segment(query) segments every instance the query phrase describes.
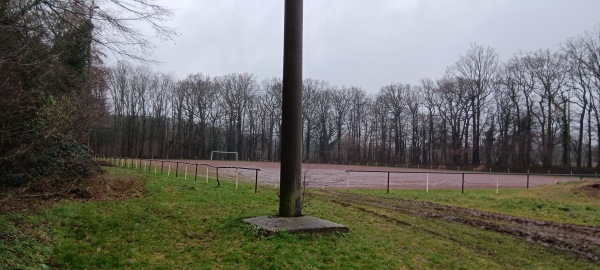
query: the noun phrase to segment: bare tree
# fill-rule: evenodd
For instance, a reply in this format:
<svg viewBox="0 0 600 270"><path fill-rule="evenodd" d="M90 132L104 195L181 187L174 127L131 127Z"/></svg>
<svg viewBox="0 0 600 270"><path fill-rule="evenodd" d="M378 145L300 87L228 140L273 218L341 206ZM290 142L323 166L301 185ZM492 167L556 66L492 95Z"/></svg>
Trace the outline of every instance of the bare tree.
<svg viewBox="0 0 600 270"><path fill-rule="evenodd" d="M268 160L273 160L276 155L274 151L275 145L278 137L281 120L281 109L282 87L282 82L281 78L273 78L264 80L262 84L263 88L263 92L260 106L265 114L264 120L262 122L267 126L266 133L266 138L265 142L266 146Z"/></svg>
<svg viewBox="0 0 600 270"><path fill-rule="evenodd" d="M423 90L422 95L424 111L426 109L427 124L427 128L426 126L427 134L423 137L427 139L424 144L423 155L423 161L426 163L436 163L440 161L439 156L435 154L435 150L439 150L439 143L436 143L437 134L441 133L437 131L435 118L440 116L438 111L439 105L439 95L436 95L436 89L435 82L430 79L422 79L420 82L421 89ZM444 128L443 123L440 129Z"/></svg>
<svg viewBox="0 0 600 270"><path fill-rule="evenodd" d="M452 74L462 82L467 90L467 95L470 103L470 107L473 126L472 135L472 142L473 146L472 153L472 164L477 166L480 162L480 152L479 148L480 144L482 108L488 101L488 97L495 87L495 78L498 67L498 56L496 52L493 48L472 43L470 48L465 55L461 56L457 63L450 69L450 73Z"/></svg>
<svg viewBox="0 0 600 270"><path fill-rule="evenodd" d="M342 152L342 143L343 127L349 108L349 88L345 87L340 88L334 88L331 97L331 102L334 120L336 128L337 160L339 162L343 161Z"/></svg>
<svg viewBox="0 0 600 270"><path fill-rule="evenodd" d="M393 141L387 146L394 146L393 159L386 158L386 161L401 162L405 162L406 142L406 136L405 132L407 124L405 120L404 114L407 109L407 102L410 89L410 85L401 84L392 84L382 87L380 92L379 97L390 119L391 129L388 134L393 136Z"/></svg>
<svg viewBox="0 0 600 270"><path fill-rule="evenodd" d="M311 145L313 136L319 126L317 106L317 102L319 97L318 93L329 87L329 84L324 81L321 81L308 78L303 81L303 106L302 108L303 112L304 130L305 134L303 142L304 143L305 151L303 151L304 159L309 161L311 157ZM317 153L317 158L321 154Z"/></svg>
<svg viewBox="0 0 600 270"><path fill-rule="evenodd" d="M437 105L442 119L442 127L440 140L442 145L441 154L443 161L458 165L468 163L468 154L466 151L468 148L468 125L471 118L469 115L469 101L466 94L466 89L462 86L450 76L437 81L436 93L440 101ZM464 138L464 148L462 143Z"/></svg>
<svg viewBox="0 0 600 270"><path fill-rule="evenodd" d="M317 114L318 136L318 159L323 161L328 162L330 158L330 150L332 145L331 141L334 133L334 122L331 116L332 114L332 102L333 92L331 88L326 88L320 90L315 93L315 110Z"/></svg>
<svg viewBox="0 0 600 270"><path fill-rule="evenodd" d="M576 168L580 169L582 165L583 147L585 122L586 114L589 110L590 100L593 99L592 92L594 78L591 72L581 60L585 58L584 41L583 39L578 39L576 40L570 40L565 44L565 48L567 59L569 66L569 87L572 92L569 92L569 98L568 102L571 102L570 95L574 92L574 97L579 101L575 103L580 107L578 123L578 131L575 149ZM591 161L587 163L590 168L591 166ZM588 125L588 134L590 128ZM568 112L570 115L570 110Z"/></svg>
<svg viewBox="0 0 600 270"><path fill-rule="evenodd" d="M232 150L240 152L242 157L246 157L243 151L243 142L242 123L244 114L247 109L247 104L253 94L258 88L254 75L246 73L242 74L230 74L219 77L217 81L219 91L222 96L226 106L227 111L229 115L229 122L233 130L233 148L228 148L228 150Z"/></svg>
<svg viewBox="0 0 600 270"><path fill-rule="evenodd" d="M166 141L168 137L168 125L169 119L167 114L170 110L170 104L171 96L174 91L175 85L175 79L169 75L157 73L153 75L154 79L157 83L156 87L150 89L149 95L151 116L149 131L149 138L150 142L149 149L149 154L151 158L158 156L163 157L167 150L165 147L167 145Z"/></svg>
<svg viewBox="0 0 600 270"><path fill-rule="evenodd" d="M581 146L583 139L581 136L582 130L583 115L587 108L588 120L588 154L587 159L588 167L591 167L592 160L591 151L592 138L591 123L592 117L591 113L594 112L597 135L597 144L600 145L600 115L598 111L598 104L597 99L600 94L600 24L594 28L592 32L587 32L579 37L567 41L564 48L571 64L571 76L574 77L575 83L574 89L578 92L576 95L580 102L582 110L579 120L579 136L577 144L577 155L580 156ZM599 146L597 155L600 157L600 148ZM577 160L577 167L581 161Z"/></svg>
<svg viewBox="0 0 600 270"><path fill-rule="evenodd" d="M406 97L407 111L410 121L410 126L409 130L411 131L410 137L409 158L412 163L422 164L421 154L423 143L423 127L424 123L421 112L421 94L422 90L420 86L413 86L410 87Z"/></svg>
<svg viewBox="0 0 600 270"><path fill-rule="evenodd" d="M527 55L525 59L525 65L533 78L537 81L538 86L534 90L538 97L539 112L535 115L541 127L542 161L543 167L550 168L553 164L555 140L559 123L554 114L560 109L562 89L565 83L566 73L563 56L555 52L554 53L549 50L539 50ZM565 135L568 139L568 134Z"/></svg>
<svg viewBox="0 0 600 270"><path fill-rule="evenodd" d="M515 110L517 124L515 138L519 151L516 163L525 165L523 167L529 167L531 159L533 136L533 122L535 103L534 91L537 87L538 83L533 74L529 72L526 64L527 55L517 54L506 63L504 71L502 72L500 81L510 92L509 96ZM521 110L524 110L524 116L521 116Z"/></svg>
<svg viewBox="0 0 600 270"><path fill-rule="evenodd" d="M349 144L347 147L348 157L349 161L354 162L361 160L361 153L366 150L361 147L361 140L364 135L366 138L366 132L361 124L369 113L366 110L368 103L367 94L363 89L355 87L348 88L348 94L347 98L349 103L348 108L348 129Z"/></svg>

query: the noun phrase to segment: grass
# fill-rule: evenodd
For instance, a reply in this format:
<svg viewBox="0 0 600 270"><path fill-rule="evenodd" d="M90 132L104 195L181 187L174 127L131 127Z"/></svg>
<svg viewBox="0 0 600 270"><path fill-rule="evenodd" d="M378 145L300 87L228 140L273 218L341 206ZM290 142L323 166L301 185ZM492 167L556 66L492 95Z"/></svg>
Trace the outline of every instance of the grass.
<svg viewBox="0 0 600 270"><path fill-rule="evenodd" d="M0 268L5 269L13 269L32 268L43 269L47 267L43 262L52 254L51 247L51 240L47 228L36 228L31 226L31 224L39 224L36 220L24 220L30 217L14 213L0 216Z"/></svg>
<svg viewBox="0 0 600 270"><path fill-rule="evenodd" d="M423 190L394 190L387 194L385 190L349 190L349 192L379 196L428 201L446 205L472 208L492 212L565 223L595 226L600 226L600 190L589 189L590 185L597 182L585 181L574 181L528 189L501 189L497 195L495 190L485 189L466 190L463 195L459 190L430 190L428 194Z"/></svg>
<svg viewBox="0 0 600 270"><path fill-rule="evenodd" d="M46 265L56 269L291 269L427 269L435 268L464 269L488 268L493 269L597 269L598 265L575 256L511 237L462 225L399 214L393 217L414 225L404 226L315 197L304 209L305 213L347 225L351 228L351 233L330 235L293 235L282 233L267 237L260 234L256 228L241 222L243 218L277 213L278 198L275 190L263 187L255 195L253 185L242 183L237 191L233 183L225 181L219 188L212 180L208 185L202 181L185 180L148 173L143 173L148 191L145 197L115 201L63 202L34 213L0 213L0 266L7 268L42 268ZM427 194L421 191L393 191L391 195L386 195L379 191L360 191L380 196L398 196L477 207L482 200L482 209L492 209L498 204L505 211L512 211L506 201L510 201L511 196L517 200L528 200L527 195L518 191L502 191L502 200L494 194L471 192L461 197L454 191L438 191ZM574 198L567 203L574 213L576 206L596 209L597 204L578 198ZM140 173L129 169L110 168L111 173L123 176ZM556 211L538 211L537 215L553 220ZM545 191L533 189L531 196L545 195ZM547 208L552 209L558 206L550 199ZM529 208L516 203L515 209ZM526 210L514 210L527 216ZM562 191L557 191L555 196L559 198ZM588 222L596 222L597 215Z"/></svg>

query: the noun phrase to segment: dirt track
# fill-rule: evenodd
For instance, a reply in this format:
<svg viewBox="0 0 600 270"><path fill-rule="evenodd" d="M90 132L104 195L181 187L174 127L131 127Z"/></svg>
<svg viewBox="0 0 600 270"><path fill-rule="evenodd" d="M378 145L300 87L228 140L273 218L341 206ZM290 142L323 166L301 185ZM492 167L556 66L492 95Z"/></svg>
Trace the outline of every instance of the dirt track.
<svg viewBox="0 0 600 270"><path fill-rule="evenodd" d="M440 220L468 225L473 227L497 232L519 238L563 251L574 253L595 262L600 262L600 228L559 223L485 212L472 209L448 206L428 202L353 194L346 193L333 190L319 190L317 196L323 199L382 218L399 226L409 226L418 228L433 234L437 233L400 219L393 217L393 213L400 213L430 219Z"/></svg>
<svg viewBox="0 0 600 270"><path fill-rule="evenodd" d="M362 171L386 171L399 172L390 174L390 189L426 189L428 181L429 189L461 189L462 179L461 171L451 170L422 169L393 167L345 165L323 164L303 164L303 174L310 187L326 188L330 187L337 188L376 188L383 189L387 188L388 174L384 172L346 172L347 170ZM475 174L471 171L465 173L465 189L483 188L495 189L497 184L499 189L506 188L524 188L528 185L526 175L483 173ZM199 163L210 164L216 166L234 166L260 169L258 176L258 184L278 185L280 163L276 162L221 161L199 160L172 160L171 165L173 171L175 167L175 162ZM529 180L529 187L568 181L579 180L579 177L561 176L557 177L538 175L530 175ZM241 180L254 181L256 171L248 170L239 170ZM220 169L219 174L222 178L235 179L235 169ZM201 165L198 170L200 177L206 176L206 167ZM179 164L179 176L184 175L185 165ZM216 177L214 168L209 168L209 177ZM187 171L190 175L194 174L195 167L190 165ZM166 174L168 162L164 162L163 166Z"/></svg>

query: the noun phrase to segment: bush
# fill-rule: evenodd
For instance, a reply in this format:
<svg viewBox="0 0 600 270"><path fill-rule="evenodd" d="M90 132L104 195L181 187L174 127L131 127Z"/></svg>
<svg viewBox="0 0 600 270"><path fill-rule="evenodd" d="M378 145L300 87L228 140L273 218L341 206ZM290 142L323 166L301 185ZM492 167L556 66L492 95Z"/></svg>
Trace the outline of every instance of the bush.
<svg viewBox="0 0 600 270"><path fill-rule="evenodd" d="M72 138L61 135L50 135L39 140L24 154L14 158L0 161L0 169L4 175L0 180L0 184L11 186L20 186L26 184L36 184L31 182L39 178L46 178L50 184L56 186L75 181L79 181L94 174L101 172L100 168L93 160L91 154L91 150L86 146L76 143Z"/></svg>

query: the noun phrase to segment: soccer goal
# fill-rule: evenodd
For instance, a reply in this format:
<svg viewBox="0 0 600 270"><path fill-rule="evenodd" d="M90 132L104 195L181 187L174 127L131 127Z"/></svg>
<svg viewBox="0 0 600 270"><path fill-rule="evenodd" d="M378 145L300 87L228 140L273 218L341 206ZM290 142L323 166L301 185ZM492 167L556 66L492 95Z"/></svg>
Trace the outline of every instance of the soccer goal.
<svg viewBox="0 0 600 270"><path fill-rule="evenodd" d="M221 157L221 159L224 159L228 156L235 155L235 161L238 161L238 152L217 151L211 151L210 160L213 160L214 157L218 158Z"/></svg>

